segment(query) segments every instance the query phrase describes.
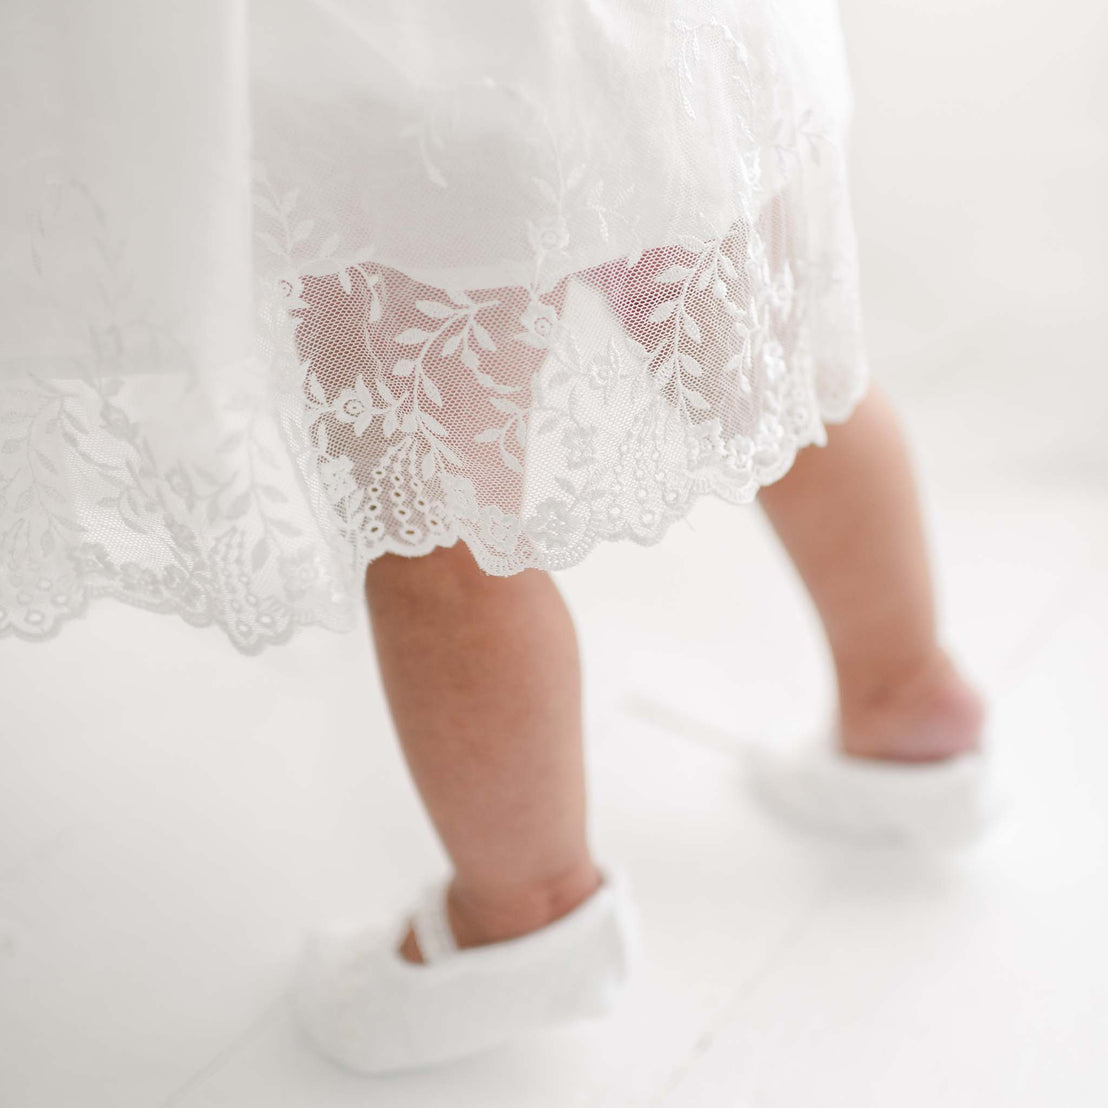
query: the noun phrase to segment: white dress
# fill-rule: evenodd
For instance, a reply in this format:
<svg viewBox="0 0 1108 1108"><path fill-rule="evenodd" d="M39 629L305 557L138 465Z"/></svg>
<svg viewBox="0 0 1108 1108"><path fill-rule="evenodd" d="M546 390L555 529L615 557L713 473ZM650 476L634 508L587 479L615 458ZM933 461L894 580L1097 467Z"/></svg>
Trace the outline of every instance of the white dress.
<svg viewBox="0 0 1108 1108"><path fill-rule="evenodd" d="M653 543L704 493L743 503L787 471L799 447L824 441L824 423L846 419L866 387L844 149L851 102L834 0L490 0L38 0L0 10L0 311L0 634L45 638L102 595L220 627L243 652L286 640L300 624L348 627L367 563L384 552L418 555L461 538L489 574L572 566L602 539Z"/></svg>

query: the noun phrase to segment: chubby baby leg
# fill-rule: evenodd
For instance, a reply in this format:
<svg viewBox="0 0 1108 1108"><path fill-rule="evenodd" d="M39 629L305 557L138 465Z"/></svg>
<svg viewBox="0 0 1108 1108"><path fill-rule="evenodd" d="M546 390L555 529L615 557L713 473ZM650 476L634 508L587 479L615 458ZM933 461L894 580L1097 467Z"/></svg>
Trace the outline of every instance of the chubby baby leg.
<svg viewBox="0 0 1108 1108"><path fill-rule="evenodd" d="M762 490L759 499L809 590L823 623L834 658L839 696L840 743L845 752L863 757L911 761L941 760L977 747L985 718L982 700L958 671L938 640L931 575L916 488L906 446L890 402L875 386L846 423L830 426L827 446L803 450L790 473Z"/></svg>
<svg viewBox="0 0 1108 1108"><path fill-rule="evenodd" d="M368 566L366 587L380 671L401 745L416 785L456 871L447 896L448 917L458 946L472 946L518 937L566 915L602 884L587 843L579 659L572 619L550 575L533 569L507 578L485 575L462 542L416 558L387 554ZM417 942L409 931L401 951L410 961L420 960Z"/></svg>

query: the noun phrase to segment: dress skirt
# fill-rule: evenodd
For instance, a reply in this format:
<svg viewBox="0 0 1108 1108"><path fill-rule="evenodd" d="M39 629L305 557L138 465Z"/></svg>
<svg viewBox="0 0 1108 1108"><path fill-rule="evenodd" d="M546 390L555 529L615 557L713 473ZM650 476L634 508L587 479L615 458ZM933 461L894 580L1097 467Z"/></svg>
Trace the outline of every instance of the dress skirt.
<svg viewBox="0 0 1108 1108"><path fill-rule="evenodd" d="M386 552L417 556L461 539L490 575L574 566L602 540L654 543L706 493L740 504L786 473L801 446L825 441L825 424L847 418L867 387L845 159L852 100L834 0L190 0L186 5L133 0L40 0L0 10L0 294L0 633L45 639L103 595L219 627L245 653L287 640L300 625L350 626L368 562Z"/></svg>

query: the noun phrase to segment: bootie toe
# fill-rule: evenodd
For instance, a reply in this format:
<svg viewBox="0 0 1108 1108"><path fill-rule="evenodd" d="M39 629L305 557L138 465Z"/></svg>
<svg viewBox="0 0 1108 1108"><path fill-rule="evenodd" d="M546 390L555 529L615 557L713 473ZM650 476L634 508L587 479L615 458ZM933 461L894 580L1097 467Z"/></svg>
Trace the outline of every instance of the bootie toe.
<svg viewBox="0 0 1108 1108"><path fill-rule="evenodd" d="M759 749L748 752L749 781L756 796L772 813L805 830L860 842L908 846L927 851L955 851L975 845L994 827L1002 809L987 755L975 751L932 763L903 763L855 757L830 749L814 748L797 755L783 755Z"/></svg>

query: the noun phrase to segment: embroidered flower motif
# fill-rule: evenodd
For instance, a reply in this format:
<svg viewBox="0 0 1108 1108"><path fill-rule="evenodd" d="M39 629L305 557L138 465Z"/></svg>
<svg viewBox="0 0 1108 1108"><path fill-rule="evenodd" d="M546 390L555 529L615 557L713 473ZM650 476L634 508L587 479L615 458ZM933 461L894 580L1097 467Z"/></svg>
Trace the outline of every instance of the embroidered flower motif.
<svg viewBox="0 0 1108 1108"><path fill-rule="evenodd" d="M291 269L277 275L274 279L276 295L283 309L287 311L306 308L307 304L303 299L303 280L302 275Z"/></svg>
<svg viewBox="0 0 1108 1108"><path fill-rule="evenodd" d="M762 360L768 382L775 385L782 381L786 374L787 369L784 350L780 342L776 340L771 340L764 343L762 349Z"/></svg>
<svg viewBox="0 0 1108 1108"><path fill-rule="evenodd" d="M344 389L336 398L332 406L333 413L338 422L352 424L355 436L360 437L369 426L375 414L372 396L362 376L358 375L353 388Z"/></svg>
<svg viewBox="0 0 1108 1108"><path fill-rule="evenodd" d="M343 455L336 457L329 457L319 464L319 472L325 494L332 504L336 504L358 489L352 474L353 463L350 457Z"/></svg>
<svg viewBox="0 0 1108 1108"><path fill-rule="evenodd" d="M196 494L189 476L182 467L178 465L169 470L165 475L166 483L170 490L175 494L191 509L196 501Z"/></svg>
<svg viewBox="0 0 1108 1108"><path fill-rule="evenodd" d="M536 349L547 349L550 345L558 319L557 313L553 306L548 305L537 299L532 299L519 319L525 330L513 337Z"/></svg>
<svg viewBox="0 0 1108 1108"><path fill-rule="evenodd" d="M178 549L193 557L199 556L199 548L194 530L185 524L166 514L162 520L167 532L174 542Z"/></svg>
<svg viewBox="0 0 1108 1108"><path fill-rule="evenodd" d="M795 293L795 282L791 266L785 264L780 279L772 284L767 291L769 301L780 315L787 316L792 310Z"/></svg>
<svg viewBox="0 0 1108 1108"><path fill-rule="evenodd" d="M614 382L624 378L628 375L627 361L621 354L614 340L609 338L605 353L602 357L594 357L588 360L587 374L590 384L596 388L603 388Z"/></svg>
<svg viewBox="0 0 1108 1108"><path fill-rule="evenodd" d="M83 543L69 551L69 557L77 572L83 576L90 576L104 574L113 575L117 572L105 547L99 543Z"/></svg>
<svg viewBox="0 0 1108 1108"><path fill-rule="evenodd" d="M520 524L517 516L504 512L496 505L488 505L481 510L480 515L482 538L492 546L506 552L514 547L520 531Z"/></svg>
<svg viewBox="0 0 1108 1108"><path fill-rule="evenodd" d="M325 577L323 564L311 548L305 548L293 554L281 556L278 560L278 567L284 586L291 597L296 598L304 595L323 583Z"/></svg>
<svg viewBox="0 0 1108 1108"><path fill-rule="evenodd" d="M726 449L722 435L722 425L719 419L707 419L689 427L686 437L686 446L690 466L695 468L723 455Z"/></svg>
<svg viewBox="0 0 1108 1108"><path fill-rule="evenodd" d="M564 217L560 215L552 219L539 224L529 223L529 235L532 246L538 253L546 253L564 249L570 243L570 235L568 225Z"/></svg>
<svg viewBox="0 0 1108 1108"><path fill-rule="evenodd" d="M810 428L813 435L818 437L820 433L817 414L812 403L810 392L805 381L794 376L785 385L786 400L784 418L792 434L799 436L808 434Z"/></svg>
<svg viewBox="0 0 1108 1108"><path fill-rule="evenodd" d="M563 435L562 442L566 452L566 463L570 469L580 468L596 460L596 428L592 427L585 428L575 425L568 428Z"/></svg>
<svg viewBox="0 0 1108 1108"><path fill-rule="evenodd" d="M570 511L564 502L551 497L537 505L535 512L528 521L526 528L527 533L541 545L549 549L564 549L580 528L580 522Z"/></svg>
<svg viewBox="0 0 1108 1108"><path fill-rule="evenodd" d="M105 401L101 409L101 419L105 428L115 436L126 441L132 442L136 439L137 428L122 409L109 402Z"/></svg>
<svg viewBox="0 0 1108 1108"><path fill-rule="evenodd" d="M763 413L759 420L758 427L759 438L764 448L775 447L784 438L785 430L779 418L767 411Z"/></svg>
<svg viewBox="0 0 1108 1108"><path fill-rule="evenodd" d="M753 462L755 447L754 441L748 437L741 434L736 434L727 441L723 452L727 465L734 469L741 470L748 470Z"/></svg>
<svg viewBox="0 0 1108 1108"><path fill-rule="evenodd" d="M122 565L121 570L121 584L131 592L148 596L153 596L158 594L160 590L160 583L158 575L151 568L142 566L134 562L129 562Z"/></svg>
<svg viewBox="0 0 1108 1108"><path fill-rule="evenodd" d="M469 478L441 472L440 481L446 505L450 512L459 518L474 520L478 518L480 510L474 485Z"/></svg>
<svg viewBox="0 0 1108 1108"><path fill-rule="evenodd" d="M188 575L177 564L166 567L161 579L161 587L169 595L176 598L183 608L194 613L204 612L207 608L210 591L210 582L206 574L198 571Z"/></svg>

